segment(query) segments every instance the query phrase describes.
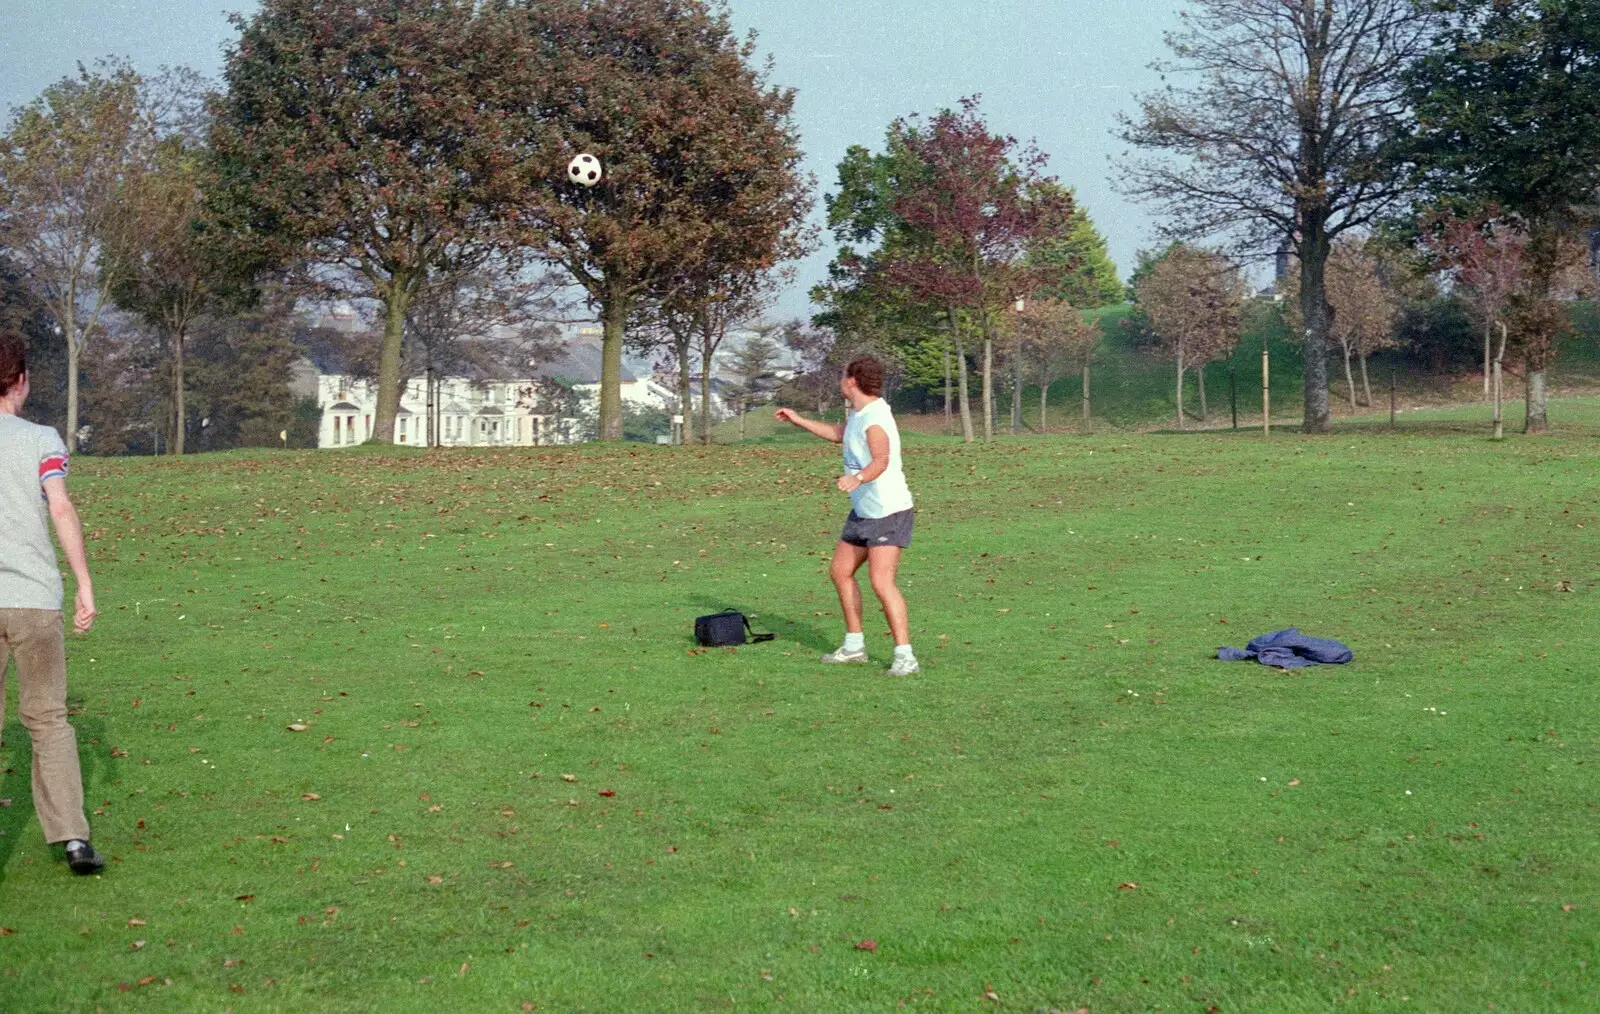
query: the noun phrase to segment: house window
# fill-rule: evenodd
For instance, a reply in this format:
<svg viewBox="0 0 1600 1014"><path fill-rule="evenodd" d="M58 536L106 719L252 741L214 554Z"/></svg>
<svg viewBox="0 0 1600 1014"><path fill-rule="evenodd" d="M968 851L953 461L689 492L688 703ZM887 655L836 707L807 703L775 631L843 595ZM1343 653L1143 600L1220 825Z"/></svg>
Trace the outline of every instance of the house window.
<svg viewBox="0 0 1600 1014"><path fill-rule="evenodd" d="M341 443L341 430L339 418L336 415L333 419L333 429L331 442L333 446L339 446Z"/></svg>
<svg viewBox="0 0 1600 1014"><path fill-rule="evenodd" d="M407 443L407 419L403 416L399 421L399 443Z"/></svg>
<svg viewBox="0 0 1600 1014"><path fill-rule="evenodd" d="M364 436L370 439L371 433L371 415L366 415L364 418Z"/></svg>

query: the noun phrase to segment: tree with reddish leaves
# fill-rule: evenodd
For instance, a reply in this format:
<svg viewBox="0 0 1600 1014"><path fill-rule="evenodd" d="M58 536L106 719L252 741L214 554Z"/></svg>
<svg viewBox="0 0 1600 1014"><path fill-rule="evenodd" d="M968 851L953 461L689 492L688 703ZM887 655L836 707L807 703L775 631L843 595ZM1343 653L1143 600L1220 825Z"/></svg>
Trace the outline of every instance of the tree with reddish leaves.
<svg viewBox="0 0 1600 1014"><path fill-rule="evenodd" d="M1483 383L1486 400L1494 394L1494 366L1503 360L1506 340L1500 342L1499 355L1495 354L1493 340L1498 329L1502 332L1514 298L1527 288L1525 269L1529 238L1523 229L1494 210L1478 216L1437 213L1426 216L1422 224L1422 243L1435 269L1451 274L1457 292L1483 328L1484 372Z"/></svg>
<svg viewBox="0 0 1600 1014"><path fill-rule="evenodd" d="M236 18L242 34L226 59L226 93L215 102L212 142L218 179L212 209L240 242L275 259L309 261L321 281L381 305L383 329L373 441L392 443L402 387L402 342L408 306L436 272L459 272L516 257L524 243L516 215L526 203L531 177L546 171L545 161L512 130L526 98L507 69L523 60L524 41L503 5L464 0L265 0L253 16Z"/></svg>
<svg viewBox="0 0 1600 1014"><path fill-rule="evenodd" d="M754 64L754 38L737 39L722 5L699 0L513 0L520 32L527 41L526 54L505 72L528 98L521 124L527 149L548 151L540 194L523 211L530 238L586 292L603 325L603 349L599 415L600 440L622 437L620 379L626 324L642 300L680 305L698 298L715 301L736 280L759 278L781 263L804 255L810 240L803 224L811 204L811 182L800 169L802 155L791 116L794 93L768 83L769 67ZM580 153L592 153L604 164L604 181L591 188L565 180L566 160Z"/></svg>
<svg viewBox="0 0 1600 1014"><path fill-rule="evenodd" d="M983 342L983 428L985 442L993 440L993 378L996 312L1047 283L1063 266L1030 261L1026 255L1042 238L1063 231L1073 210L1071 194L1042 173L1047 159L1034 145L1020 146L1014 138L991 133L974 98L962 99L958 109L943 111L925 123L907 123L902 130L909 156L922 168L895 197L892 210L908 227L906 241L890 251L883 269L887 280L923 303L947 308L953 329L959 329L958 312L967 311L976 319Z"/></svg>

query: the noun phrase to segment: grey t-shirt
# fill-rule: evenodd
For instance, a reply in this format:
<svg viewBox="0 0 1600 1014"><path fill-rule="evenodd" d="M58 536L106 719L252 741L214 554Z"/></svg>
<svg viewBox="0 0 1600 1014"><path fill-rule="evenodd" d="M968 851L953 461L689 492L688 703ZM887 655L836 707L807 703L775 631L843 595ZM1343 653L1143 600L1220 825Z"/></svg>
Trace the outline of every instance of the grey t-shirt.
<svg viewBox="0 0 1600 1014"><path fill-rule="evenodd" d="M43 493L44 480L67 475L68 457L62 441L54 429L30 423L14 415L0 414L0 518L5 519L0 525L0 608L55 610L62 609L63 587L55 550L50 536L48 507Z"/></svg>

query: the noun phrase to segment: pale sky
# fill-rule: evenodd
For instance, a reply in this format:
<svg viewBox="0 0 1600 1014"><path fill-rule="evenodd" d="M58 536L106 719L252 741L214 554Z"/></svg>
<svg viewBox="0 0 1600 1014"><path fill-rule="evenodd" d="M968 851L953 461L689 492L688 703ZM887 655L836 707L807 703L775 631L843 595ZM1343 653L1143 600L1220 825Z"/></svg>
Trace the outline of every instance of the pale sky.
<svg viewBox="0 0 1600 1014"><path fill-rule="evenodd" d="M760 49L775 58L774 82L798 89L796 116L810 169L818 178L820 194L833 188L838 160L851 143L877 148L891 119L915 112L929 114L979 92L992 129L1038 143L1051 157L1050 171L1075 189L1100 228L1124 277L1137 250L1155 243L1147 214L1113 192L1110 181L1124 146L1112 134L1117 113L1132 110L1132 96L1158 84L1146 65L1163 54L1161 33L1176 24L1181 0L730 0L736 27L758 31ZM223 44L234 36L226 13L254 7L250 0L0 0L0 110L25 102L51 82L74 72L76 63L110 55L127 56L141 72L184 63L212 77L219 73ZM809 315L807 288L823 276L833 245L829 236L822 251L803 264L798 282L777 307L782 316Z"/></svg>

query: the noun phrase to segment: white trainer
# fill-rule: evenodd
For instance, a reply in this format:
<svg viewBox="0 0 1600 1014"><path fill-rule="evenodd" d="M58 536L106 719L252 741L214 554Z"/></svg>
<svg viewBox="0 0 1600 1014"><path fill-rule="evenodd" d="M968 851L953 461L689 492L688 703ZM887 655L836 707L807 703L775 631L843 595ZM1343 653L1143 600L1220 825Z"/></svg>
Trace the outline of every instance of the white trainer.
<svg viewBox="0 0 1600 1014"><path fill-rule="evenodd" d="M830 653L821 656L820 661L825 664L855 664L868 662L868 656L864 649L853 651L841 647Z"/></svg>
<svg viewBox="0 0 1600 1014"><path fill-rule="evenodd" d="M920 666L915 657L896 657L892 665L887 671L887 675L894 677L904 677L914 675L920 672Z"/></svg>

